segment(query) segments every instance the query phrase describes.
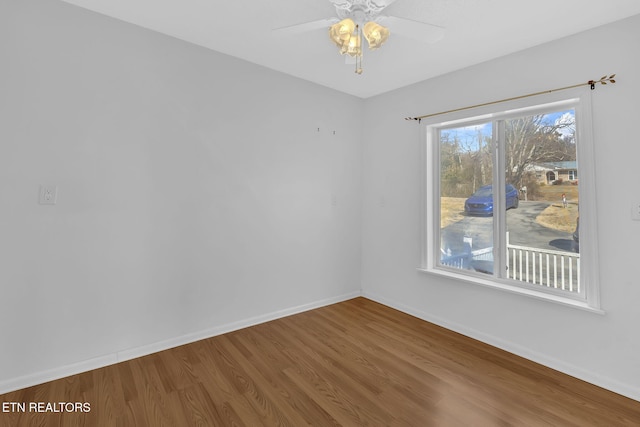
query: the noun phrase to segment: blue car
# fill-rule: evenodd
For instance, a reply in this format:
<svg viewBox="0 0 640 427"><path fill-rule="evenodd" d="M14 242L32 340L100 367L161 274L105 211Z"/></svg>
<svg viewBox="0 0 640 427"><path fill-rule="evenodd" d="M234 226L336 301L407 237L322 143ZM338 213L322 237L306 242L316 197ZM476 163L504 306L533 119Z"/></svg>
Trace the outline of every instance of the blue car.
<svg viewBox="0 0 640 427"><path fill-rule="evenodd" d="M464 210L467 215L493 215L493 200L492 185L486 185L481 187L470 197L465 201ZM518 207L519 203L519 196L518 191L512 184L506 184L506 208L509 209Z"/></svg>

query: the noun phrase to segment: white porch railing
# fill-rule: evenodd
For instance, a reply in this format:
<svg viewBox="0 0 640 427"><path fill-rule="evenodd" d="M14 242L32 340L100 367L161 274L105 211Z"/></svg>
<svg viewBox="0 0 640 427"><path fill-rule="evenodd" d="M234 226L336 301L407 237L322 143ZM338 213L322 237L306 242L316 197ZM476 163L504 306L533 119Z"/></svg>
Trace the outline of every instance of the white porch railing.
<svg viewBox="0 0 640 427"><path fill-rule="evenodd" d="M571 292L580 292L580 254L576 253L528 247L509 244L509 236L507 232L507 278ZM461 269L473 269L474 262L481 261L493 261L493 248L486 248L452 256L443 253L440 263L446 266Z"/></svg>
<svg viewBox="0 0 640 427"><path fill-rule="evenodd" d="M535 248L509 244L507 232L507 265L508 277L512 279L573 292L580 292L580 257L579 253L568 252Z"/></svg>

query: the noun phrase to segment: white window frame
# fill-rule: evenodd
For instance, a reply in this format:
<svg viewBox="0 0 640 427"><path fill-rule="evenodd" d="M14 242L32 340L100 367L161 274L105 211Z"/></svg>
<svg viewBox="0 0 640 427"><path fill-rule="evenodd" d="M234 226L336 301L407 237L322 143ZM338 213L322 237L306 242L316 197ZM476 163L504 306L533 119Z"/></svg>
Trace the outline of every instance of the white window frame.
<svg viewBox="0 0 640 427"><path fill-rule="evenodd" d="M591 89L584 87L539 95L431 117L422 121L423 157L422 250L421 265L417 270L430 274L550 301L603 314L600 303L598 256L595 163L593 142L591 102ZM580 187L580 280L581 294L572 294L549 288L532 285L499 276L498 271L506 269L505 242L505 198L494 195L494 257L496 261L493 275L438 266L440 254L440 194L439 129L457 124L463 126L518 117L530 114L542 113L565 107L574 109L576 118L577 158L581 170ZM504 165L500 163L505 156L499 154L494 169L494 184L499 188L504 188ZM504 150L504 141L498 141L498 150ZM497 130L493 125L495 138Z"/></svg>

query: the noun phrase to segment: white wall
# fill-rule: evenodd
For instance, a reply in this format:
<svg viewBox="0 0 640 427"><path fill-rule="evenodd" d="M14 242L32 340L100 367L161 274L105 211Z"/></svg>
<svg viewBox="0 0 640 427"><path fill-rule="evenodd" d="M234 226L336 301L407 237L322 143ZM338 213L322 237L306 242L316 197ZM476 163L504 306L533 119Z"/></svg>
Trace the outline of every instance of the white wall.
<svg viewBox="0 0 640 427"><path fill-rule="evenodd" d="M0 393L80 370L356 295L360 293L360 265L362 100L71 6L51 0L3 0L0 4L0 310ZM54 207L37 204L40 184L58 185L58 203Z"/></svg>
<svg viewBox="0 0 640 427"><path fill-rule="evenodd" d="M637 328L640 323L640 284L638 266L640 222L630 220L630 203L640 200L637 175L640 146L638 142L638 103L640 99L640 57L637 53L640 45L640 16L629 19L427 81L367 100L365 106L364 140L363 251L363 291L366 296L483 340L640 400L640 342ZM596 169L602 305L606 312L604 316L497 290L436 278L417 271L420 261L421 140L418 122L405 122L404 117L421 115L584 82L617 72L617 85L599 87L593 92L594 136L596 143Z"/></svg>

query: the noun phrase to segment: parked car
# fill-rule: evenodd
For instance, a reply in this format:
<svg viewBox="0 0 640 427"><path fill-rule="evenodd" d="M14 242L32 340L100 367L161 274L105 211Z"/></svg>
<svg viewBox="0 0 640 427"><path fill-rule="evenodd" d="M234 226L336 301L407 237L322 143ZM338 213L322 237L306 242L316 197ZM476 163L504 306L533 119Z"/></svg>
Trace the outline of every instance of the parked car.
<svg viewBox="0 0 640 427"><path fill-rule="evenodd" d="M467 215L493 215L493 198L492 185L486 185L481 187L471 196L465 201L464 210ZM518 207L519 203L519 194L517 189L511 184L506 184L506 208L509 209Z"/></svg>

